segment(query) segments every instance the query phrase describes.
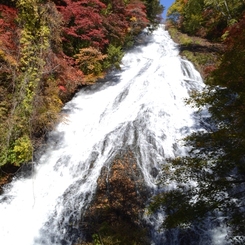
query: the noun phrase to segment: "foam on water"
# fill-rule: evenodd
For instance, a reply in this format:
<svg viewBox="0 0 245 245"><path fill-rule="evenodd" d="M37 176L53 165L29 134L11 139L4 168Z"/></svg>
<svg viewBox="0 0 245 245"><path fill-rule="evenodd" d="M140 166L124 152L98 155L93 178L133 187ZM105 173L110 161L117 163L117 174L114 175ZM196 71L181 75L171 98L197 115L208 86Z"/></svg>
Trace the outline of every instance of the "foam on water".
<svg viewBox="0 0 245 245"><path fill-rule="evenodd" d="M185 105L184 99L189 97L189 91L202 89L203 85L202 79L191 63L179 57L177 45L173 42L162 25L151 35L142 34L144 42L127 53L122 62L121 71L115 71L108 75L107 81L101 86L96 85L90 89L85 89L81 91L64 107L63 112L67 116L50 134L46 150L39 160L33 167L33 176L17 179L7 186L0 198L0 239L2 245L9 245L72 244L73 238L67 235L69 224L79 219L83 211L89 204L96 188L97 180L104 165L109 168L110 161L120 150L129 146L133 149L147 185L154 189L156 185L156 176L152 174L152 169L160 171L160 165L166 157L171 157L184 154L180 141L184 136L200 128L200 124L196 119L193 109ZM223 232L214 231L222 240ZM160 215L158 220L164 216Z"/></svg>

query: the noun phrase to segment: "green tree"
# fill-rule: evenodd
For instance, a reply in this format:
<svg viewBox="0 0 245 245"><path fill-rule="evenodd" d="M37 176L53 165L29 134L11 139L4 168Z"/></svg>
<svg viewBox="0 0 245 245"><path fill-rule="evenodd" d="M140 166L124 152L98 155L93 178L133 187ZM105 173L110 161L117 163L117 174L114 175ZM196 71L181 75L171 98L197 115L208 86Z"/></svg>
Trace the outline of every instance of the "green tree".
<svg viewBox="0 0 245 245"><path fill-rule="evenodd" d="M182 22L183 15L184 11L184 8L186 4L186 1L184 0L176 0L170 7L168 10L167 15L169 20L170 18L171 22L177 26L181 24Z"/></svg>
<svg viewBox="0 0 245 245"><path fill-rule="evenodd" d="M107 50L107 56L103 64L103 67L104 65L105 69L112 68L120 69L120 67L121 61L124 55L123 51L122 50L121 46L115 47L114 45L110 44Z"/></svg>
<svg viewBox="0 0 245 245"><path fill-rule="evenodd" d="M161 15L164 10L164 9L163 5L161 5L159 0L144 0L146 7L147 12L147 16L151 24L155 27L160 23L161 19Z"/></svg>
<svg viewBox="0 0 245 245"><path fill-rule="evenodd" d="M225 30L229 25L233 24L239 20L242 16L242 14L245 9L245 5L243 0L231 0L233 1L222 0L176 0L168 10L168 19L177 27L182 31L192 35L197 35L209 38L210 39L219 39Z"/></svg>
<svg viewBox="0 0 245 245"><path fill-rule="evenodd" d="M226 41L226 51L221 60L219 67L213 73L204 92L193 95L193 99L189 103L194 102L194 105L198 107L202 110L202 106L207 106L209 112L211 116L211 126L204 131L194 133L185 139L186 146L190 149L187 156L174 159L170 159L164 164L162 177L160 186L167 186L174 181L177 187L162 193L156 197L152 204L152 210L162 207L168 215L164 222L164 226L168 228L185 226L191 222L198 221L209 214L215 216L218 211L224 216L224 221L230 229L229 238L236 244L244 244L244 238L245 230L244 226L245 214L244 210L245 204L245 156L244 152L245 144L245 69L243 65L245 61L244 55L245 51L245 17L240 22L228 29L230 34Z"/></svg>
<svg viewBox="0 0 245 245"><path fill-rule="evenodd" d="M230 1L224 0L204 0L206 6L209 7L213 7L218 12L219 12L224 16L225 16L228 21L232 19L232 18L236 18L240 16L242 11L243 9L244 11L245 3L243 0L234 0Z"/></svg>
<svg viewBox="0 0 245 245"><path fill-rule="evenodd" d="M12 164L19 165L21 161L23 162L31 160L32 152L28 153L25 151L29 150L32 151L32 147L26 146L30 144L30 119L33 108L32 105L35 89L40 81L40 71L44 65L44 61L40 59L40 55L48 48L47 36L49 35L49 28L45 25L40 17L40 13L41 9L39 9L37 0L30 0L26 1L20 0L15 4L18 9L18 21L20 28L20 38L19 42L20 58L18 62L18 68L15 82L14 97L13 105L10 113L8 135L6 141L6 145L3 150L3 154L1 158L1 163L2 165L10 161ZM18 154L23 150L24 154Z"/></svg>
<svg viewBox="0 0 245 245"><path fill-rule="evenodd" d="M184 9L184 13L183 30L188 33L191 34L195 34L200 27L201 26L203 25L203 18L202 14L204 9L204 0L189 0L185 6Z"/></svg>
<svg viewBox="0 0 245 245"><path fill-rule="evenodd" d="M42 92L46 91L45 86L46 76L48 75L47 66L48 56L51 52L51 46L55 47L55 38L57 31L54 31L54 37L52 37L51 32L57 26L52 20L51 14L54 9L54 5L49 2L43 5L43 1L35 0L20 0L15 3L18 10L17 20L19 31L19 44L18 48L19 52L19 58L16 62L16 68L13 82L14 84L12 92L13 94L12 104L8 113L7 128L7 133L4 138L1 150L1 165L9 163L19 166L21 163L31 161L34 147L33 146L33 138L35 121L33 120L40 105L38 102ZM44 115L41 113L40 117Z"/></svg>

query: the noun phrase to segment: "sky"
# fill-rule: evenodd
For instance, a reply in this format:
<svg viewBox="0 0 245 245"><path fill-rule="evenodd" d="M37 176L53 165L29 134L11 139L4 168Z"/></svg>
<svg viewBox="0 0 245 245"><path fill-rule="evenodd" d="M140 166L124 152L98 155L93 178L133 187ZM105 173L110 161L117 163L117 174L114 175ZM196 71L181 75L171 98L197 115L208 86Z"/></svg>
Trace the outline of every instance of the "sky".
<svg viewBox="0 0 245 245"><path fill-rule="evenodd" d="M174 0L160 0L160 2L165 8L165 9L163 13L164 20L166 17L167 9L176 1Z"/></svg>

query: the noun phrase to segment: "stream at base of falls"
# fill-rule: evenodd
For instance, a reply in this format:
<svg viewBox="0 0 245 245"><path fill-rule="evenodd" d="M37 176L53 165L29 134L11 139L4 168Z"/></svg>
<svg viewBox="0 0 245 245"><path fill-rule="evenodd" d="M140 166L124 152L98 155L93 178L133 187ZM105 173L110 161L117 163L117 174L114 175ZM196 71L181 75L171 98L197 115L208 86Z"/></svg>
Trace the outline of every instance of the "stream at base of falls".
<svg viewBox="0 0 245 245"><path fill-rule="evenodd" d="M171 157L183 156L185 152L181 139L194 131L205 129L209 116L203 112L202 117L197 116L194 109L185 104L184 99L189 98L191 90L201 90L204 86L201 76L189 61L182 59L179 55L178 47L171 39L164 26L161 26L151 34L146 32L141 35L141 44L128 51L123 58L120 71L113 71L100 83L89 88L83 89L75 95L73 99L65 105L62 111L64 118L50 134L48 139L46 148L39 158L33 165L32 174L28 176L17 178L4 188L4 192L0 197L0 245L7 245L70 245L74 244L74 237L68 234L68 226L72 220L79 221L93 199L102 169L110 169L112 161L123 149L130 149L133 153L139 170L145 185L152 194L157 190L157 178L165 159ZM159 213L153 217L143 217L151 228L151 244L164 245L198 244L203 245L225 245L226 230L221 226L208 225L204 227L195 227L190 231L188 239L184 240L179 231L158 232L161 222L164 218L164 214Z"/></svg>

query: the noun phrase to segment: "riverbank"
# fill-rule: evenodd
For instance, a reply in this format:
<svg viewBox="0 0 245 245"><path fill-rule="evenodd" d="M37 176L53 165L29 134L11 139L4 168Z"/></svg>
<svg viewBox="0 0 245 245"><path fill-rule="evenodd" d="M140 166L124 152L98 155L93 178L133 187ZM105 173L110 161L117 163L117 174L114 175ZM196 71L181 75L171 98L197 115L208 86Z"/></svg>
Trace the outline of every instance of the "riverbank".
<svg viewBox="0 0 245 245"><path fill-rule="evenodd" d="M172 26L168 27L167 25L167 29L171 37L179 46L180 51L180 55L185 58L192 62L196 68L200 73L204 80L207 78L211 71L213 71L215 67L219 64L219 58L223 51L225 46L221 43L214 43L202 38L195 36L190 36L186 34L182 33Z"/></svg>

